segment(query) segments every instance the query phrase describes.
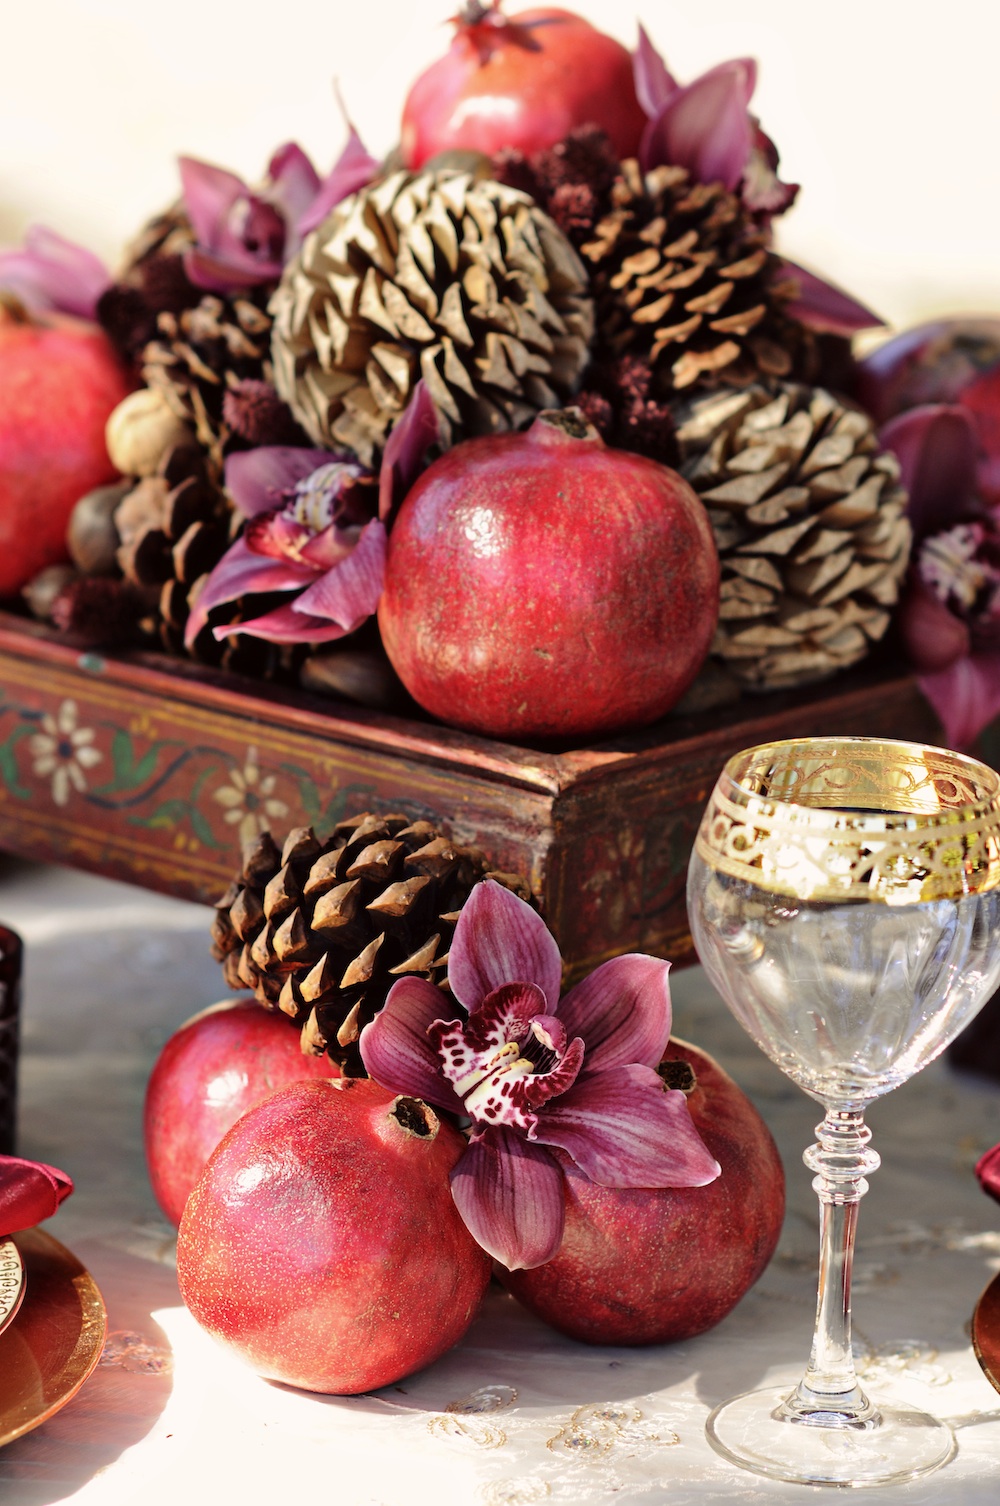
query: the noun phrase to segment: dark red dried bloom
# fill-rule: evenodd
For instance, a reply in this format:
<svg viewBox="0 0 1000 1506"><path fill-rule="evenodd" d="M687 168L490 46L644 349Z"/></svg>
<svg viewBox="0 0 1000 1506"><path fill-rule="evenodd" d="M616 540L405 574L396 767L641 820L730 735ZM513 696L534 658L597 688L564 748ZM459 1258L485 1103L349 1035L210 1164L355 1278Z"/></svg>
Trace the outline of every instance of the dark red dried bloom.
<svg viewBox="0 0 1000 1506"><path fill-rule="evenodd" d="M224 394L222 410L224 421L233 434L252 447L280 445L308 445L308 440L296 422L289 408L278 395L273 386L264 380L245 378Z"/></svg>
<svg viewBox="0 0 1000 1506"><path fill-rule="evenodd" d="M653 374L647 362L639 356L625 356L607 364L594 364L587 373L584 390L575 399L608 444L643 455L675 468L679 460L674 421L669 405L650 396Z"/></svg>
<svg viewBox="0 0 1000 1506"><path fill-rule="evenodd" d="M495 180L519 191L524 192L540 203L544 192L538 178L526 156L516 148L505 148L494 156L492 169Z"/></svg>
<svg viewBox="0 0 1000 1506"><path fill-rule="evenodd" d="M121 646L133 644L141 637L140 622L149 607L141 593L126 581L106 577L80 576L61 591L52 606L51 619L57 628L89 646Z"/></svg>
<svg viewBox="0 0 1000 1506"><path fill-rule="evenodd" d="M608 209L611 188L619 172L619 161L608 137L598 126L589 125L575 129L561 142L528 158L516 150L506 149L493 158L493 173L498 180L529 194L556 222L577 246L589 238L597 221Z"/></svg>
<svg viewBox="0 0 1000 1506"><path fill-rule="evenodd" d="M569 239L578 240L590 238L601 212L601 205L597 194L589 185L565 183L559 186L548 199L547 210L551 217Z"/></svg>
<svg viewBox="0 0 1000 1506"><path fill-rule="evenodd" d="M598 197L609 192L619 172L619 160L607 134L596 125L587 125L575 129L556 145L532 157L531 165L535 173L550 194L563 185L588 185Z"/></svg>

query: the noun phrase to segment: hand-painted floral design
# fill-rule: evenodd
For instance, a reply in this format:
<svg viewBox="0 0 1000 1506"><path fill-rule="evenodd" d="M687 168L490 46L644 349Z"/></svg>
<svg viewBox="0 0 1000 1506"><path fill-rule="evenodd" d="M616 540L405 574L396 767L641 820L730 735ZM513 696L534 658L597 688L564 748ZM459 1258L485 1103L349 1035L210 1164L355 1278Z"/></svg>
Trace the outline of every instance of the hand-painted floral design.
<svg viewBox="0 0 1000 1506"><path fill-rule="evenodd" d="M475 887L458 920L449 956L449 984L468 1017L443 1019L441 990L419 977L404 977L392 986L382 1012L361 1032L360 1049L367 1072L387 1088L414 1095L472 1120L469 1146L452 1172L452 1192L462 1217L479 1243L510 1269L534 1267L552 1258L562 1241L564 1213L562 1155L598 1185L622 1187L699 1186L713 1181L721 1171L695 1130L683 1093L666 1089L656 1070L670 1034L669 963L634 953L604 963L560 1000L561 960L555 940L532 908L492 879Z"/></svg>
<svg viewBox="0 0 1000 1506"><path fill-rule="evenodd" d="M94 729L78 726L78 710L75 701L66 698L56 714L46 713L41 718L41 731L30 737L29 750L33 759L33 772L41 778L51 778L52 799L57 806L65 806L68 802L71 788L82 794L88 788L84 770L92 768L103 758L101 752L93 746L95 735Z"/></svg>
<svg viewBox="0 0 1000 1506"><path fill-rule="evenodd" d="M226 824L239 827L237 833L240 843L244 845L270 829L272 821L279 821L288 816L289 808L285 802L274 797L277 776L270 774L262 777L258 762L252 751L248 755L242 771L233 767L229 772L230 783L214 790L211 797L226 810L223 819Z"/></svg>

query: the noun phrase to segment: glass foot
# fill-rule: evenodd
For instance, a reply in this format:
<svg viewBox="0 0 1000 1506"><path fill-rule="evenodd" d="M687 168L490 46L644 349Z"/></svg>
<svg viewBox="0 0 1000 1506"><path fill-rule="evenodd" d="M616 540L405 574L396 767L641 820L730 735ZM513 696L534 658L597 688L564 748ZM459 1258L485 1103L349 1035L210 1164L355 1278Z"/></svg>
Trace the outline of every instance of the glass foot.
<svg viewBox="0 0 1000 1506"><path fill-rule="evenodd" d="M875 1418L860 1428L831 1425L826 1421L804 1421L778 1416L790 1394L787 1387L750 1391L714 1409L706 1424L708 1440L718 1453L739 1466L772 1479L849 1488L902 1482L927 1475L953 1459L957 1446L950 1426L919 1410L879 1405Z"/></svg>

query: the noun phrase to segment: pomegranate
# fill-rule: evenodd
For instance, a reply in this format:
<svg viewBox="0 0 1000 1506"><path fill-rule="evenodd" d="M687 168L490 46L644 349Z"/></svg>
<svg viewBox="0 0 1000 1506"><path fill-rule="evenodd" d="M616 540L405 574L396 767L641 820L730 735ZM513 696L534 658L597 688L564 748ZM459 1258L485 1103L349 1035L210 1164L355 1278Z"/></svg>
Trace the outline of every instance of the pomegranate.
<svg viewBox="0 0 1000 1506"><path fill-rule="evenodd" d="M720 1178L706 1186L693 1188L615 1189L590 1183L565 1157L566 1215L563 1244L551 1262L533 1269L499 1273L507 1288L537 1316L575 1339L602 1344L652 1344L691 1338L720 1322L759 1277L775 1251L784 1215L784 1173L776 1146L765 1124L746 1096L710 1056L681 1041L671 1040L664 1060L688 1064L696 1080L687 1102L697 1131L723 1168Z"/></svg>
<svg viewBox="0 0 1000 1506"><path fill-rule="evenodd" d="M429 468L405 498L390 537L385 586L378 615L386 650L406 689L429 713L468 729L512 740L588 738L651 722L668 710L692 681L708 650L718 614L719 566L711 528L702 504L681 476L650 459L608 447L577 410L542 413L527 432L475 439L452 449Z"/></svg>
<svg viewBox="0 0 1000 1506"><path fill-rule="evenodd" d="M574 128L591 122L606 130L620 158L636 156L647 120L636 94L631 56L625 47L570 11L548 7L528 10L509 17L502 13L498 1L467 0L455 22L457 30L448 53L428 68L411 87L402 112L401 146L406 166L416 170L437 153L454 149L476 150L491 156L508 146L529 155L559 142Z"/></svg>
<svg viewBox="0 0 1000 1506"><path fill-rule="evenodd" d="M44 567L68 559L65 537L69 516L76 501L86 492L116 477L105 448L104 429L109 415L131 388L104 333L96 325L60 314L32 315L12 296L0 293L0 597L14 595Z"/></svg>
<svg viewBox="0 0 1000 1506"><path fill-rule="evenodd" d="M182 1297L199 1323L264 1376L320 1393L353 1394L389 1384L432 1362L460 1339L474 1317L489 1281L490 1259L469 1234L452 1199L448 1175L465 1148L465 1139L418 1099L394 1095L366 1078L292 1084L247 1111L217 1147L187 1204L178 1235L178 1274Z"/></svg>
<svg viewBox="0 0 1000 1506"><path fill-rule="evenodd" d="M293 1081L339 1076L339 1070L329 1058L304 1055L300 1048L300 1032L284 1014L267 1010L257 1003L233 998L210 1007L185 1022L166 1043L151 1073L145 1097L144 1136L147 1165L154 1194L167 1219L178 1226L189 1194L201 1176L210 1155L227 1131L250 1106Z"/></svg>

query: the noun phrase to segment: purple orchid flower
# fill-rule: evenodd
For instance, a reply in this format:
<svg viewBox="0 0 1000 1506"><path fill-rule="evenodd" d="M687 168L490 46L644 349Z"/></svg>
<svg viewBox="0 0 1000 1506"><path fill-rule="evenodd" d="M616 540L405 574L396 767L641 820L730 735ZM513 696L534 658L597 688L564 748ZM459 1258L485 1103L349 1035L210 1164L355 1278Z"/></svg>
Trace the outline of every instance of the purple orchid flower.
<svg viewBox="0 0 1000 1506"><path fill-rule="evenodd" d="M266 446L228 456L224 481L235 503L248 519L242 534L214 568L200 592L187 624L184 641L190 647L214 607L248 593L299 592L293 601L259 617L214 629L217 638L239 633L284 643L333 641L352 632L376 611L384 580L386 533L383 523L372 516L375 488L375 476L349 452Z"/></svg>
<svg viewBox="0 0 1000 1506"><path fill-rule="evenodd" d="M101 295L112 282L111 274L100 259L87 249L66 239L44 226L32 225L25 234L23 247L0 252L0 287L16 295L31 312L57 311L88 320L96 319L96 305Z"/></svg>
<svg viewBox="0 0 1000 1506"><path fill-rule="evenodd" d="M901 479L909 494L908 512L915 537L910 574L897 619L902 639L918 675L919 686L936 711L952 747L967 747L1000 711L1000 510L989 509L977 494L976 477L979 445L976 427L966 407L925 404L890 421L880 432L881 443L896 454L901 466Z"/></svg>
<svg viewBox="0 0 1000 1506"><path fill-rule="evenodd" d="M381 163L369 154L341 102L341 107L348 129L348 140L340 156L325 179L320 183L317 192L298 223L299 234L303 237L319 226L334 207L349 195L366 186L381 168Z"/></svg>
<svg viewBox="0 0 1000 1506"><path fill-rule="evenodd" d="M606 961L560 1000L561 960L555 940L532 908L493 880L475 886L456 924L448 965L450 987L469 1017L442 1020L442 991L421 977L403 977L390 989L384 1008L362 1032L359 1048L368 1074L390 1090L408 1093L472 1120L470 1143L451 1174L452 1194L465 1222L481 1246L510 1269L531 1268L552 1259L562 1241L564 1217L563 1156L598 1185L619 1187L700 1186L715 1180L721 1170L695 1130L683 1093L666 1089L656 1070L670 1034L669 963L635 953Z"/></svg>

